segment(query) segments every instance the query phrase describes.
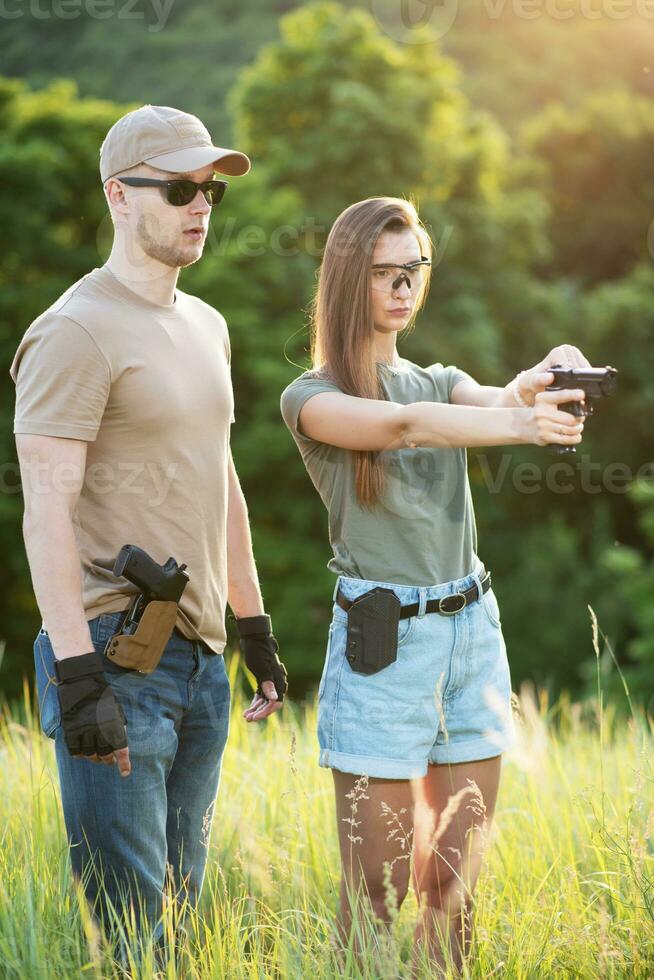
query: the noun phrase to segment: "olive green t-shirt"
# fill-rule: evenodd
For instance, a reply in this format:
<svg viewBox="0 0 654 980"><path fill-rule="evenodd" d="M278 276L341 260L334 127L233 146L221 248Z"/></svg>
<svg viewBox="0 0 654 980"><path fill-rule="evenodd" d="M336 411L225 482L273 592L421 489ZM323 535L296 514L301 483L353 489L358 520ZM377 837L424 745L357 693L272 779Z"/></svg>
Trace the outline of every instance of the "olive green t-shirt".
<svg viewBox="0 0 654 980"><path fill-rule="evenodd" d="M465 448L420 447L385 450L380 453L386 473L386 488L379 507L372 513L359 505L355 492L354 452L312 439L297 427L301 407L312 395L327 391L341 391L335 383L316 371L306 371L285 388L280 399L281 413L298 447L310 477L328 511L329 535L333 556L326 565L333 572L347 576L399 584L418 585L439 584L468 575L476 566L477 532L467 469L467 452ZM425 401L448 403L453 386L471 376L454 366L435 363L425 369L401 357L396 368L378 361L378 372L386 400L403 404Z"/></svg>
<svg viewBox="0 0 654 980"><path fill-rule="evenodd" d="M140 546L160 565L171 556L187 566L189 580L179 604L176 626L189 639L203 641L215 654L222 654L226 642L228 465L230 450L230 423L235 421L228 331L223 315L201 300L177 288L172 305L154 303L127 286L104 267L94 269L75 283L29 326L19 345L9 372L16 386L15 432L87 441L85 477L72 520L82 571L82 601L87 619L127 608L138 587L92 564L94 558L115 558L124 544Z"/></svg>

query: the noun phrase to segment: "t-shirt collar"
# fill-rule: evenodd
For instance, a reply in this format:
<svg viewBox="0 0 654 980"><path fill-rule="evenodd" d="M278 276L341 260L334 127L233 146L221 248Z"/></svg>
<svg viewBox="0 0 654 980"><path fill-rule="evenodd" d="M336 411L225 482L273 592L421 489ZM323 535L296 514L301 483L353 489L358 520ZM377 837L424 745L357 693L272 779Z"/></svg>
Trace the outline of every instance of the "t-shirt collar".
<svg viewBox="0 0 654 980"><path fill-rule="evenodd" d="M123 298L139 308L165 316L176 316L180 311L179 296L179 290L175 289L175 301L171 304L159 304L148 299L141 294L127 286L111 272L108 267L106 265L94 270L104 276L111 291L121 294Z"/></svg>

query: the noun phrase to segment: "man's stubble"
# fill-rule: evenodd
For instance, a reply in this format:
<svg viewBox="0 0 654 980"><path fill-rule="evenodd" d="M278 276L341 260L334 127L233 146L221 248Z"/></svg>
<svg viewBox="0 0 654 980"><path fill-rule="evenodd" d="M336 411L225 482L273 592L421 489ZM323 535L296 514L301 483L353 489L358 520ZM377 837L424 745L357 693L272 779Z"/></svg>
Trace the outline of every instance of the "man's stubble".
<svg viewBox="0 0 654 980"><path fill-rule="evenodd" d="M198 261L202 254L202 249L195 255L188 249L183 249L173 243L168 243L151 233L150 228L153 224L157 226L157 221L153 221L151 215L141 214L138 219L136 230L139 245L146 255L172 268L184 268ZM156 231L160 230L156 227Z"/></svg>

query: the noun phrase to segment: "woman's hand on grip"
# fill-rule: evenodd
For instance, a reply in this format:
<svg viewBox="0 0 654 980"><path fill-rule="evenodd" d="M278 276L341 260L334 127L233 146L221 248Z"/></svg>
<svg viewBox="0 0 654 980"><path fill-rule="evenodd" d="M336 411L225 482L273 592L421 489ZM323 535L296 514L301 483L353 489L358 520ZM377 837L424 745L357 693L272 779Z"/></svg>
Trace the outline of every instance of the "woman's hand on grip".
<svg viewBox="0 0 654 980"><path fill-rule="evenodd" d="M573 445L581 442L584 425L584 420L558 408L560 402L583 401L585 397L584 392L580 390L563 390L543 391L536 394L533 407L524 410L529 413L527 424L528 442L541 446L554 443L562 445Z"/></svg>

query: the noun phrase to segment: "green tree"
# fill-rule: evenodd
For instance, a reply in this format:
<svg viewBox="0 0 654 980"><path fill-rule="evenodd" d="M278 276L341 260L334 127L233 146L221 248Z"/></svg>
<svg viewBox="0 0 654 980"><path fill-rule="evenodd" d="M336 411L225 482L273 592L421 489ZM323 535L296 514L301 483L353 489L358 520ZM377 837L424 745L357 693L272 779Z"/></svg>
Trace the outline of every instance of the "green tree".
<svg viewBox="0 0 654 980"><path fill-rule="evenodd" d="M623 683L614 664L614 655L618 661L632 701L643 705L654 716L654 604L651 599L654 594L654 462L651 462L648 473L644 473L630 488L629 495L638 511L638 527L642 536L641 547L608 548L602 557L603 566L612 578L612 589L615 599L625 612L627 622L619 638L610 635L606 637L607 642L600 641L600 669L605 697L613 701L626 713L627 705ZM596 691L596 671L594 662L590 661L585 665L584 674L589 695Z"/></svg>
<svg viewBox="0 0 654 980"><path fill-rule="evenodd" d="M461 364L483 383L504 385L516 371L537 361L557 342L576 342L595 364L619 362L616 340L625 334L616 317L603 330L591 311L594 294L585 295L573 278L541 282L534 273L554 251L546 233L547 204L533 181L533 165L512 155L498 125L473 110L462 95L455 67L432 48L393 44L364 12L348 13L335 3L319 3L288 16L280 24L281 41L264 49L236 87L233 102L242 144L264 164L272 186L294 188L307 212L324 224L325 232L342 207L374 193L414 196L440 248L430 298L414 334L400 339L402 353L421 364L439 360ZM495 571L508 632L513 638L514 680L530 675L555 690L557 683L579 685L581 662L592 653L585 600L594 600L610 629L620 629L621 614L607 598L611 585L597 558L624 524L624 501L601 491L590 509L577 472L569 496L555 492L545 482L552 458L533 446L511 452L510 471L499 493L489 492L487 472L502 463L503 450L469 453L482 556ZM293 475L311 519L297 527L292 509L283 520L284 536L299 570L292 590L304 608L306 595L316 596L315 584L306 573L325 538L323 507L309 486L290 436L285 472ZM622 411L614 405L590 423L583 450L599 460L610 461ZM511 470L528 460L540 467L543 482L535 498L512 485ZM575 584L552 615L553 596L564 582ZM295 339L296 362L304 359L308 335ZM412 112L401 114L399 105L412 97ZM536 579L544 588L525 590L522 583ZM542 603L541 617L534 613L535 602ZM339 63L338 76L328 66Z"/></svg>
<svg viewBox="0 0 654 980"><path fill-rule="evenodd" d="M1 638L7 643L2 667L3 687L16 694L20 684L19 664L28 669L31 642L40 624L33 594L21 530L22 500L13 432L14 388L7 372L20 338L33 319L76 280L98 264L97 236L106 210L98 168L98 148L107 130L121 113L112 102L79 98L73 81L56 81L39 92L31 92L23 81L0 79L0 185L0 224L11 232L0 255L0 353L5 381L0 388L0 442L3 466L0 500L0 539L4 556L0 594Z"/></svg>
<svg viewBox="0 0 654 980"><path fill-rule="evenodd" d="M41 6L43 16L30 16L25 3L22 17L3 17L0 35L0 61L4 75L22 77L33 87L40 89L59 77L74 79L83 97L109 97L119 104L132 102L171 105L198 115L210 129L218 145L231 146L231 121L225 99L239 68L253 58L261 44L275 37L277 17L298 4L290 0L268 0L264 5L252 0L222 0L209 6L202 0L161 0L160 4L145 0L115 1L94 15L90 4L79 4L70 16L60 15L56 4ZM22 5L7 3L7 10L18 10Z"/></svg>
<svg viewBox="0 0 654 980"><path fill-rule="evenodd" d="M442 39L444 50L462 66L466 94L477 107L490 109L510 133L517 134L522 124L549 105L560 104L575 109L590 93L609 93L618 85L632 93L651 98L654 87L654 75L650 69L654 22L638 3L624 4L621 12L615 12L610 3L590 3L586 0L568 0L564 3L490 3L477 0L457 0L455 22ZM383 0L396 16L400 17L400 4L393 0Z"/></svg>
<svg viewBox="0 0 654 980"><path fill-rule="evenodd" d="M440 202L455 196L475 198L494 194L505 149L502 131L487 118L473 112L461 92L457 66L433 47L421 45L397 45L382 34L371 14L328 2L309 5L281 19L279 41L263 47L252 65L244 69L232 98L238 139L256 159L265 162L273 185L294 187L319 221L331 222L345 205L374 194L414 195Z"/></svg>
<svg viewBox="0 0 654 980"><path fill-rule="evenodd" d="M237 418L232 447L250 507L257 559L269 606L277 610L276 629L297 637L295 663L292 649L286 651L297 682L305 670L304 683L311 681L315 667L306 665L306 638L295 631L296 612L293 595L283 583L297 571L281 526L294 500L294 519L299 532L313 521L284 471L288 448L279 415L279 395L288 371L280 355L286 338L301 326L303 305L314 264L298 247L295 235L302 225L302 212L291 189L270 190L263 168L255 166L247 178L233 180L223 206L213 215L204 260L181 273L180 287L201 296L226 315L231 334ZM130 107L78 97L75 83L58 81L40 92L31 92L23 82L0 80L0 122L3 137L0 171L5 191L0 201L0 220L17 231L0 258L0 350L5 373L28 324L75 281L106 259L113 235L98 172L98 148L108 128ZM21 532L22 503L13 435L14 389L6 373L0 410L4 492L0 496L0 529L5 555L0 603L6 652L2 667L2 687L10 694L18 694L21 672L31 673L31 643L40 623ZM270 493L278 479L288 496Z"/></svg>
<svg viewBox="0 0 654 980"><path fill-rule="evenodd" d="M281 40L263 49L253 65L245 70L232 98L240 144L263 166L274 188L294 188L306 213L320 228L311 244L314 265L331 222L345 206L375 193L415 196L439 246L433 296L421 319L422 324L438 323L438 333L422 325L401 349L421 364L456 356L479 371L481 380L492 384L490 374L502 372L501 339L490 294L508 263L515 271L514 290L522 296L530 260L544 247L540 227L543 210L531 193L512 200L505 188L508 148L500 128L484 115L475 113L461 94L457 70L449 60L426 48L397 45L381 34L371 15L330 3L319 3L287 16L280 24ZM303 650L312 650L309 670L316 677L324 651L315 649L315 626L328 610L325 564L329 556L324 508L310 488L295 446L287 433L282 472L296 496L283 495L288 506L279 523L290 556L288 584L310 627ZM287 334L294 367L285 370L285 384L307 365L307 329ZM302 636L307 627L296 615L289 635ZM301 306L309 301L312 280L307 276ZM250 374L248 358L234 369ZM306 249L309 244L305 234L299 239ZM338 63L338 74L329 67Z"/></svg>
<svg viewBox="0 0 654 980"><path fill-rule="evenodd" d="M294 697L315 682L322 651L316 651L316 637L327 632L329 610L324 600L329 588L327 529L324 515L317 515L313 499L306 493L304 468L299 466L280 415L279 396L290 377L300 373L296 347L287 341L301 332L315 261L302 247L304 212L297 195L290 188L271 188L264 167L255 163L246 178L235 180L214 220L203 260L182 272L179 285L215 306L226 318L230 335L236 420L231 442L235 463L248 505L255 557L267 610L271 613L283 660L289 669ZM237 642L233 624L228 619L228 646ZM316 521L322 525L322 533L316 535Z"/></svg>
<svg viewBox="0 0 654 980"><path fill-rule="evenodd" d="M637 264L647 258L651 247L650 226L654 212L654 181L649 164L654 152L654 107L650 100L627 91L593 94L575 109L554 105L524 132L525 145L540 163L542 187L549 205L549 230L553 252L543 271L548 276L572 276L589 285L624 276Z"/></svg>
<svg viewBox="0 0 654 980"><path fill-rule="evenodd" d="M280 390L308 364L307 307L324 236L340 209L372 193L413 196L438 246L430 298L414 333L399 339L401 353L418 363L453 362L484 383L502 385L560 341L577 344L595 365L611 363L620 370L618 393L587 423L582 452L602 467L620 460L633 471L652 454L648 423L652 408L651 296L654 279L641 213L649 214L650 111L643 103L626 104L617 96L581 103L583 66L560 78L543 68L555 57L574 67L574 46L543 52L542 72L531 64L549 27L530 24L529 46L519 24L506 24L484 67L473 41L480 17L467 2L442 45L395 44L368 12L333 3L312 3L280 20L280 39L262 50L237 83L229 108L221 104L242 52L253 54L275 25L265 17L255 31L250 7L221 4L218 20L208 23L192 1L172 14L169 28L145 49L135 32L120 34L121 56L112 69L99 53L97 24L78 24L66 35L71 73L93 62L82 83L86 91L121 91L142 101L171 102L220 123L254 159L248 178L235 180L213 221L204 259L181 274L180 285L221 309L230 325L237 421L231 443L249 507L260 578L297 696L321 671L332 583L326 516L279 415ZM498 493L488 483L503 463L504 449L469 452L481 555L495 574L515 686L527 675L549 686L553 695L562 684L577 689L594 660L586 604L590 602L621 657L636 636L635 615L616 591L612 561L647 555L648 546L636 521L636 497L604 487L591 497L574 477L572 494L559 494L544 486L533 496L515 488L512 473L523 462L536 462L544 476L552 459L536 446L512 449L508 471ZM17 81L0 80L2 218L13 234L0 259L0 347L6 368L28 323L72 283L107 256L111 232L97 171L98 147L108 127L128 106L79 97L75 84L60 81L34 93ZM31 644L38 622L20 530L21 498L9 468L0 504L0 532L6 553L2 634L8 642L3 685L16 692L19 666L31 664ZM533 99L564 97L569 105L530 130L518 155L500 125L469 103L465 91L482 93L515 127ZM4 460L14 464L13 388L7 378L0 410ZM218 56L219 65L179 88L191 41L195 57ZM2 43L25 42L40 26L14 23ZM572 187L575 219L566 220L557 195ZM602 160L611 174L624 158L626 176L603 181ZM470 46L459 45L466 73L451 60L465 30ZM64 42L60 30L49 36L53 51ZM221 19L228 9L235 13L228 31ZM513 57L493 62L496 52L508 49ZM537 84L520 89L517 79L529 77ZM623 55L612 52L610 64L623 64Z"/></svg>

